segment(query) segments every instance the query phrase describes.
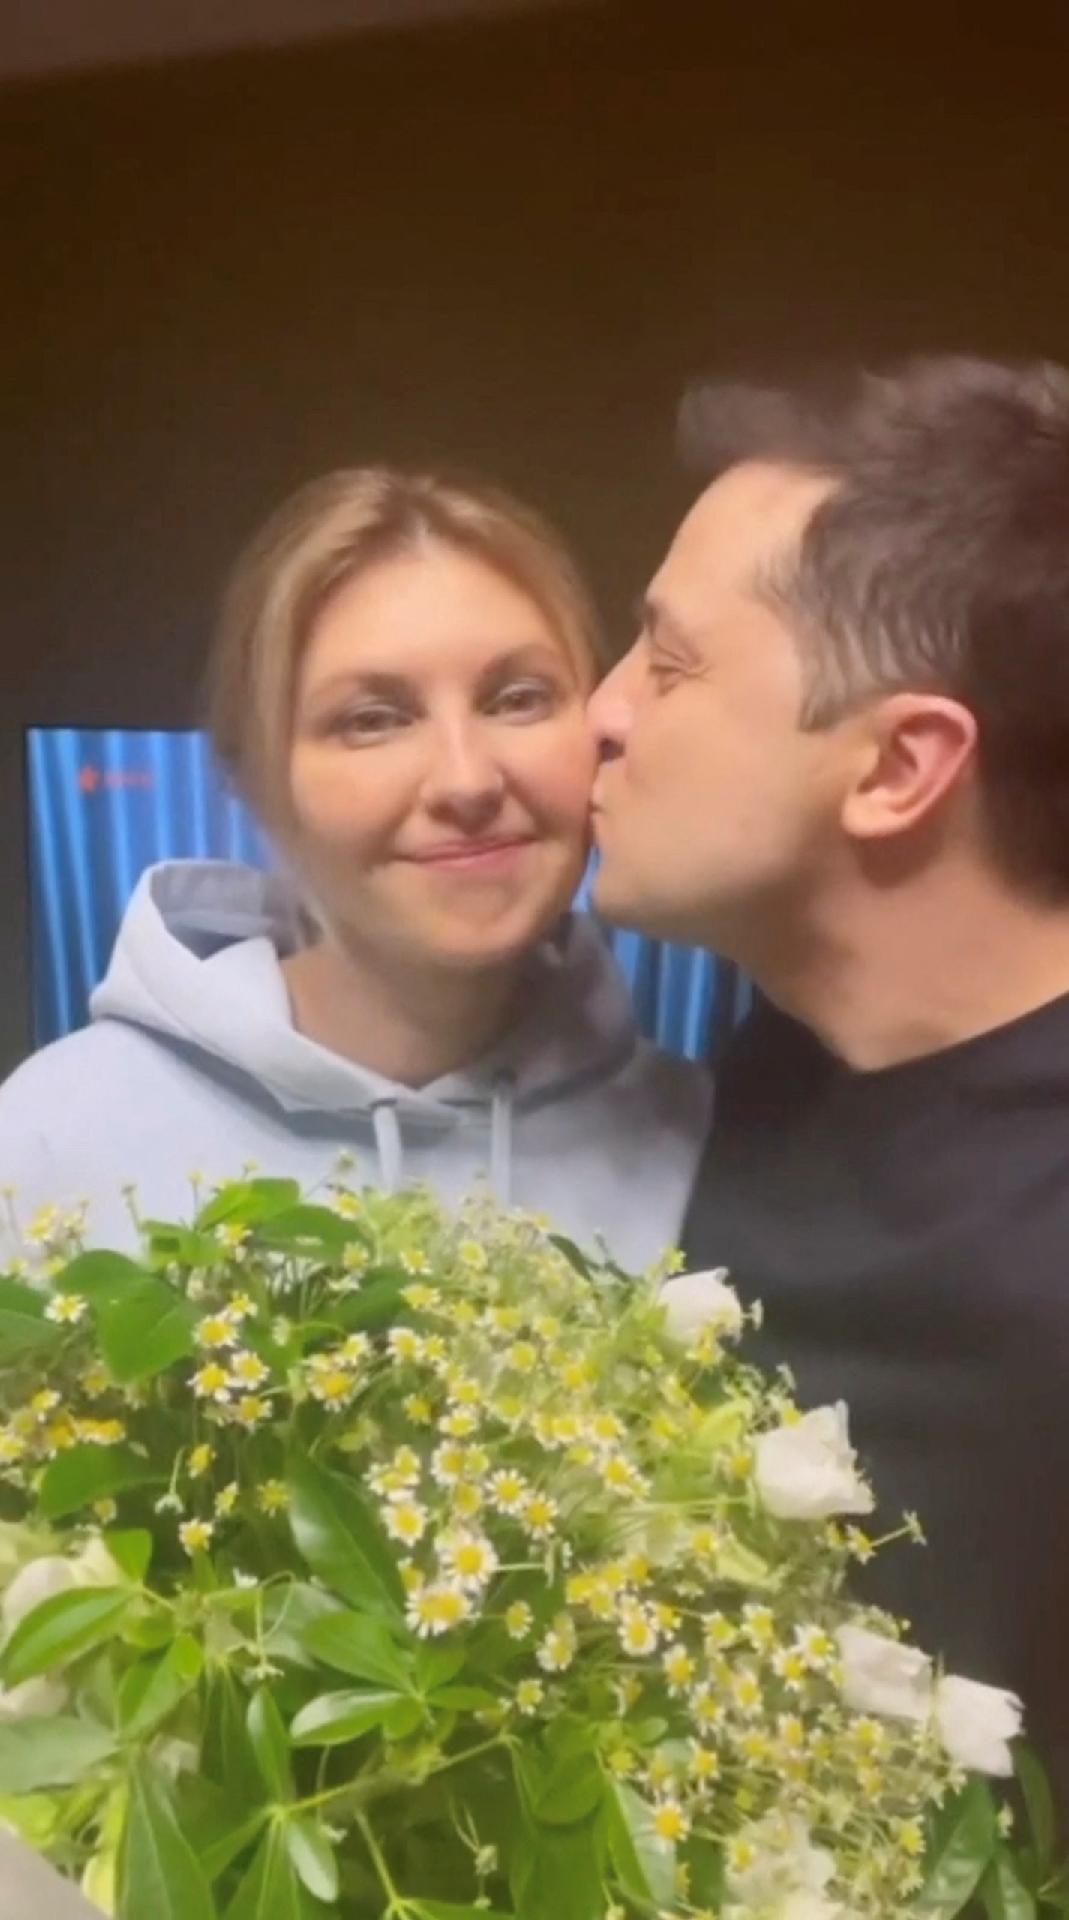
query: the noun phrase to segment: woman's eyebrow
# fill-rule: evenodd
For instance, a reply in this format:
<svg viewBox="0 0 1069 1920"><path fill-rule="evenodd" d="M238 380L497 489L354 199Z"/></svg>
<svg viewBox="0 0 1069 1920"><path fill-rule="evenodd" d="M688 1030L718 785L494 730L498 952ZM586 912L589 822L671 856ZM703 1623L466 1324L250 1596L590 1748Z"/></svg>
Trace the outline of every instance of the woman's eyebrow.
<svg viewBox="0 0 1069 1920"><path fill-rule="evenodd" d="M350 668L333 674L311 690L311 698L318 702L330 698L340 692L368 692L384 698L402 698L411 693L412 683L406 676L386 671Z"/></svg>
<svg viewBox="0 0 1069 1920"><path fill-rule="evenodd" d="M546 670L560 665L557 650L544 641L535 640L518 646L495 658L483 668L478 677L478 683L480 687L495 683L518 671Z"/></svg>

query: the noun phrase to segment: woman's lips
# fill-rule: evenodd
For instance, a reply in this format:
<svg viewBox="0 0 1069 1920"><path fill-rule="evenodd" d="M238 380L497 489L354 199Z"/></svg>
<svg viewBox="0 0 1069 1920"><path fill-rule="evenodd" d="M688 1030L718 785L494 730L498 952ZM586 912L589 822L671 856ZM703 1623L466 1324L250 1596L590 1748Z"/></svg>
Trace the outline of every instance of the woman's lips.
<svg viewBox="0 0 1069 1920"><path fill-rule="evenodd" d="M445 872L486 872L502 870L512 866L527 848L533 844L532 837L515 836L489 840L446 843L417 854L406 856L412 863Z"/></svg>

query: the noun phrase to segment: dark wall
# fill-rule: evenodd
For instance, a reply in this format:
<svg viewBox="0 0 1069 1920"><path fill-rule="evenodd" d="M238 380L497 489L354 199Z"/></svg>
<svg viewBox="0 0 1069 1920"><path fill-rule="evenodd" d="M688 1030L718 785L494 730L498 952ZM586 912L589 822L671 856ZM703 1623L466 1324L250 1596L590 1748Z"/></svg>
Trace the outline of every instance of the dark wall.
<svg viewBox="0 0 1069 1920"><path fill-rule="evenodd" d="M341 461L449 459L497 473L562 519L591 567L617 630L677 508L669 449L671 408L680 382L697 367L833 351L870 358L921 345L1069 356L1069 32L1064 7L1025 8L987 38L974 7L951 8L921 36L822 7L816 25L786 29L790 9L754 8L753 24L713 22L714 9L603 5L329 47L78 79L0 94L0 173L10 199L0 312L4 396L0 760L0 1065L25 1044L26 940L20 740L25 722L187 724L214 597L229 557L260 514L299 479Z"/></svg>

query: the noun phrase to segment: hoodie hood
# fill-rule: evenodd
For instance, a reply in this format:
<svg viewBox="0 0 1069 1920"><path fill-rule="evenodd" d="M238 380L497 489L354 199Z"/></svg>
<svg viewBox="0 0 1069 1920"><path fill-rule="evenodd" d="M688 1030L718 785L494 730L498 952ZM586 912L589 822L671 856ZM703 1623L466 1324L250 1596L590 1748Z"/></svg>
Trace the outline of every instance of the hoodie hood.
<svg viewBox="0 0 1069 1920"><path fill-rule="evenodd" d="M295 1029L279 961L303 944L308 934L299 896L287 877L225 862L167 862L145 871L127 910L107 975L91 1000L92 1019L133 1025L215 1070L244 1078L281 1111L366 1119L374 1133L384 1184L395 1185L402 1179L404 1138L411 1131L422 1135L449 1132L472 1107L486 1108L491 1124L489 1176L500 1199L508 1199L512 1112L554 1102L616 1073L636 1049L637 1034L628 991L592 921L572 914L532 954L525 1012L499 1046L464 1070L443 1076L418 1090L396 1083L310 1040Z"/></svg>

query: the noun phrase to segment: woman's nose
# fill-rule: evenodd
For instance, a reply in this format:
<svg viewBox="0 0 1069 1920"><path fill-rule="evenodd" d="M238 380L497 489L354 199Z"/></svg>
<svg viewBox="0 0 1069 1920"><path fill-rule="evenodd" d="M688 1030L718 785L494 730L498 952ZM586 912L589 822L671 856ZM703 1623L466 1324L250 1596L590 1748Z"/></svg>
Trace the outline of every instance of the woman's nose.
<svg viewBox="0 0 1069 1920"><path fill-rule="evenodd" d="M504 771L476 726L463 725L443 729L435 740L424 786L425 801L430 811L453 818L465 831L475 831L492 820L500 808L505 786Z"/></svg>

